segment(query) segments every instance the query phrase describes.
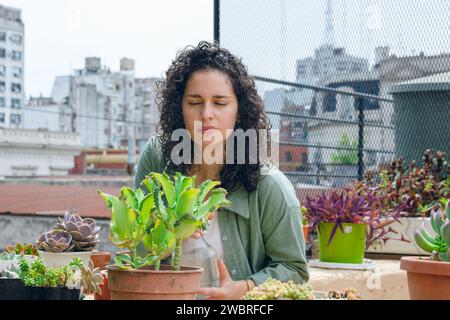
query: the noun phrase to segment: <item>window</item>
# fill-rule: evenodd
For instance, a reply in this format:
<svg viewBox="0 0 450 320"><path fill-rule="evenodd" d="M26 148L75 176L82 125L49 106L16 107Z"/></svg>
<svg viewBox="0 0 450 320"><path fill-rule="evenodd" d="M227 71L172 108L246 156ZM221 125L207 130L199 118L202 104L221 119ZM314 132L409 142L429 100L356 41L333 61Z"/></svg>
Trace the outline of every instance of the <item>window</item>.
<svg viewBox="0 0 450 320"><path fill-rule="evenodd" d="M15 93L20 93L21 91L21 85L17 83L12 83L11 86L11 91Z"/></svg>
<svg viewBox="0 0 450 320"><path fill-rule="evenodd" d="M11 99L11 107L13 108L17 108L17 109L21 107L21 103L20 99Z"/></svg>
<svg viewBox="0 0 450 320"><path fill-rule="evenodd" d="M5 107L5 98L4 97L0 97L0 107Z"/></svg>
<svg viewBox="0 0 450 320"><path fill-rule="evenodd" d="M0 41L6 41L6 32L0 32Z"/></svg>
<svg viewBox="0 0 450 320"><path fill-rule="evenodd" d="M5 82L4 81L0 81L0 92L4 92L5 90Z"/></svg>
<svg viewBox="0 0 450 320"><path fill-rule="evenodd" d="M12 67L12 73L14 77L19 77L19 79L22 75L22 68L18 67Z"/></svg>
<svg viewBox="0 0 450 320"><path fill-rule="evenodd" d="M292 160L292 156L291 152L286 152L284 156L284 160L287 162L291 162Z"/></svg>
<svg viewBox="0 0 450 320"><path fill-rule="evenodd" d="M21 119L19 114L11 114L10 117L10 123L15 125L19 125Z"/></svg>
<svg viewBox="0 0 450 320"><path fill-rule="evenodd" d="M354 108L352 108L352 99L350 96L346 95L342 95L342 97L341 104L342 102L340 113L339 111L339 115L340 119L345 120L353 120L355 119L355 115L353 113Z"/></svg>
<svg viewBox="0 0 450 320"><path fill-rule="evenodd" d="M0 113L0 123L4 123L5 121L5 114L4 113Z"/></svg>
<svg viewBox="0 0 450 320"><path fill-rule="evenodd" d="M16 60L21 60L22 58L22 52L20 51L12 50L10 55L11 59Z"/></svg>
<svg viewBox="0 0 450 320"><path fill-rule="evenodd" d="M6 66L4 65L0 65L0 76L5 76L6 74Z"/></svg>
<svg viewBox="0 0 450 320"><path fill-rule="evenodd" d="M18 44L21 44L22 42L22 36L19 34L11 34L9 38L11 42Z"/></svg>
<svg viewBox="0 0 450 320"><path fill-rule="evenodd" d="M6 56L6 52L4 48L0 48L0 58L5 58Z"/></svg>

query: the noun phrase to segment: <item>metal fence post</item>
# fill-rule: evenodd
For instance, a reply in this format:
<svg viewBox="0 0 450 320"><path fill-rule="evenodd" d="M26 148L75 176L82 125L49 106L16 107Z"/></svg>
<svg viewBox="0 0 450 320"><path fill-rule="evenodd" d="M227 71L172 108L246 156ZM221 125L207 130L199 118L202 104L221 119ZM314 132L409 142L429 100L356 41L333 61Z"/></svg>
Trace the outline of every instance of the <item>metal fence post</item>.
<svg viewBox="0 0 450 320"><path fill-rule="evenodd" d="M220 44L220 0L214 0L214 43L219 44Z"/></svg>
<svg viewBox="0 0 450 320"><path fill-rule="evenodd" d="M364 169L363 151L364 145L364 118L363 101L361 97L357 98L358 116L358 167L357 178L360 182L363 179Z"/></svg>

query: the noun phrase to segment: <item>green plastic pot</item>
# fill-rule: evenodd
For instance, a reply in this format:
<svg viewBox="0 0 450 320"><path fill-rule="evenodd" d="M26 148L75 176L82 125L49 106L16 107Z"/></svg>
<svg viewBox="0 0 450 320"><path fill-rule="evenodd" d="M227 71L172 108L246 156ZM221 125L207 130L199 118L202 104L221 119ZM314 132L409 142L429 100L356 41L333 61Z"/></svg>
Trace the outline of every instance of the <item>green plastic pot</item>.
<svg viewBox="0 0 450 320"><path fill-rule="evenodd" d="M319 233L319 244L320 252L319 250L320 261L324 262L347 263L359 264L363 263L364 258L366 235L366 224L343 223L344 234L339 226L330 244L328 245L329 238L336 223L321 222L319 225L318 235Z"/></svg>

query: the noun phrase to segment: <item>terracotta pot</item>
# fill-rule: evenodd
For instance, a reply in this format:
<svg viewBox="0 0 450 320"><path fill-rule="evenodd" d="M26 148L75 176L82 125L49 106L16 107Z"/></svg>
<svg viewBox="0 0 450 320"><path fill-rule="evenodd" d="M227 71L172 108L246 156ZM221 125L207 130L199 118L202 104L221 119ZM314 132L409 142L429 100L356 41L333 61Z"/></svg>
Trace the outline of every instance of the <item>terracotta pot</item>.
<svg viewBox="0 0 450 320"><path fill-rule="evenodd" d="M433 261L428 258L410 257L401 257L400 269L407 271L407 276L410 299L415 300L450 300L450 262L437 261Z"/></svg>
<svg viewBox="0 0 450 320"><path fill-rule="evenodd" d="M308 226L303 225L303 232L305 244L307 243L310 229L310 227Z"/></svg>
<svg viewBox="0 0 450 320"><path fill-rule="evenodd" d="M94 295L94 299L97 300L111 300L110 293L108 286L108 271L106 270L101 271L101 272L104 278L102 284L100 284L100 287L102 291L102 294L99 294L95 293Z"/></svg>
<svg viewBox="0 0 450 320"><path fill-rule="evenodd" d="M102 270L106 270L106 266L109 264L110 264L111 257L111 253L107 252L98 252L92 254L91 259L94 265L94 267L99 267L101 271Z"/></svg>
<svg viewBox="0 0 450 320"><path fill-rule="evenodd" d="M161 265L160 270L153 270L153 266L147 267L141 269L123 270L114 266L107 266L108 274L108 285L112 300L192 300L196 298L196 293L200 287L200 279L203 269L198 267L181 266L180 271L173 271L171 266L165 265Z"/></svg>

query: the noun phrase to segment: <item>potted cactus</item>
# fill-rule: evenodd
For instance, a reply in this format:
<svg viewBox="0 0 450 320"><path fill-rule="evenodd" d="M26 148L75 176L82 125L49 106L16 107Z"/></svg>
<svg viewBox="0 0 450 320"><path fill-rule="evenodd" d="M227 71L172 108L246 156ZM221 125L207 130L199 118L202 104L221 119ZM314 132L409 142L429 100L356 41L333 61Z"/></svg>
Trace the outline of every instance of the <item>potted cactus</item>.
<svg viewBox="0 0 450 320"><path fill-rule="evenodd" d="M418 257L401 257L400 269L407 271L408 285L410 298L422 300L426 299L441 300L450 300L450 205L450 201L444 198L441 201L441 206L436 210L431 210L430 223L434 233L432 236L426 229L424 225L414 231L414 241L425 251L431 254L428 258Z"/></svg>
<svg viewBox="0 0 450 320"><path fill-rule="evenodd" d="M208 215L215 210L230 203L226 198L226 189L216 187L221 182L208 180L204 182L196 189L195 184L196 176L189 177L176 173L172 181L166 173L161 174L152 172L140 184L148 189L148 195L144 194L142 189L133 190L124 186L119 197L98 192L106 202L111 211L111 241L120 248L127 249L125 253L118 254L115 258L115 265L108 266L108 285L112 299L194 299L200 284L200 279L202 268L185 266L181 266L182 242L193 234L197 228L204 228L208 220ZM171 265L160 264L162 260L172 256ZM145 247L145 253L138 253L138 247Z"/></svg>
<svg viewBox="0 0 450 320"><path fill-rule="evenodd" d="M51 230L40 235L35 244L39 254L45 262L48 267L59 267L68 264L75 257L80 257L84 265L88 266L92 254L99 243L99 235L100 227L96 225L95 220L90 218L81 218L78 214L70 212L66 212L62 221L60 217L58 222Z"/></svg>

